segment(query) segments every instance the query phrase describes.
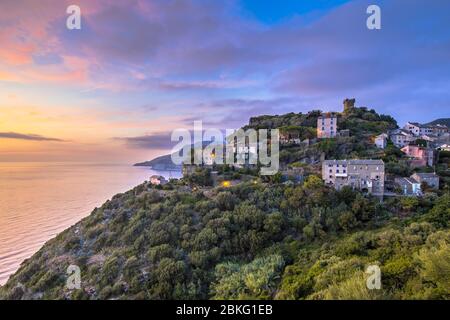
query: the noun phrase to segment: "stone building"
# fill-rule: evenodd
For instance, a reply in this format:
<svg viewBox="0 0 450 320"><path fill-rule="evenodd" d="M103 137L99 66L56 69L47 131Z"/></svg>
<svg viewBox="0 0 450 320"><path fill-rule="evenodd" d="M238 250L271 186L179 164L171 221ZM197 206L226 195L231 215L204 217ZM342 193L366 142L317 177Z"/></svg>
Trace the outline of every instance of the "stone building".
<svg viewBox="0 0 450 320"><path fill-rule="evenodd" d="M343 101L344 107L344 113L348 113L352 111L355 107L355 104L356 100L354 99L346 99Z"/></svg>
<svg viewBox="0 0 450 320"><path fill-rule="evenodd" d="M354 189L377 195L384 195L385 169L385 163L381 160L325 160L322 164L322 177L327 185L331 185L338 190L345 186L349 186Z"/></svg>
<svg viewBox="0 0 450 320"><path fill-rule="evenodd" d="M414 179L413 178L403 177L398 177L394 179L397 186L398 186L401 191L402 195L409 196L417 196L422 194L421 188L421 184Z"/></svg>
<svg viewBox="0 0 450 320"><path fill-rule="evenodd" d="M412 178L418 182L420 184L425 183L430 187L435 189L439 189L439 176L434 173L415 173L410 177Z"/></svg>

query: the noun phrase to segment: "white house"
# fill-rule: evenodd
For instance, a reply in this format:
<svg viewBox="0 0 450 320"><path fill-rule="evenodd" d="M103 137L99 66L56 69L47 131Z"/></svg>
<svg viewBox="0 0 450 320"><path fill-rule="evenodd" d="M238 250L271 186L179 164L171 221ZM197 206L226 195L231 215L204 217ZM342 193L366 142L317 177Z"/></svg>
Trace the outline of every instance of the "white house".
<svg viewBox="0 0 450 320"><path fill-rule="evenodd" d="M326 113L318 117L317 124L317 137L320 138L332 138L336 137L338 129L337 119L337 115L334 113Z"/></svg>
<svg viewBox="0 0 450 320"><path fill-rule="evenodd" d="M412 178L405 178L401 177L395 179L395 182L399 188L400 188L403 195L410 196L417 196L421 194L421 185L419 182Z"/></svg>
<svg viewBox="0 0 450 320"><path fill-rule="evenodd" d="M162 176L156 175L154 175L150 177L150 183L154 185L163 185L168 183L168 181Z"/></svg>
<svg viewBox="0 0 450 320"><path fill-rule="evenodd" d="M407 122L405 126L404 125L404 130L408 131L414 135L414 136L418 136L425 135L434 134L434 130L433 126L430 126L422 125L416 122Z"/></svg>
<svg viewBox="0 0 450 320"><path fill-rule="evenodd" d="M401 148L416 140L416 138L413 134L406 130L402 129L397 129L390 132L389 137L396 147Z"/></svg>
<svg viewBox="0 0 450 320"><path fill-rule="evenodd" d="M377 147L381 149L385 149L387 145L388 135L387 136L386 132L375 137L375 143Z"/></svg>

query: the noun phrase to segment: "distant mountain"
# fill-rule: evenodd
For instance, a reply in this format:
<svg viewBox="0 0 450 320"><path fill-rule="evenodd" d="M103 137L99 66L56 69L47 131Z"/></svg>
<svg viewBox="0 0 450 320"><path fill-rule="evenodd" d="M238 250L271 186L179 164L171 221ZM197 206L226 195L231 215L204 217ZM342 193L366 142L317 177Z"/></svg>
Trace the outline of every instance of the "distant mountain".
<svg viewBox="0 0 450 320"><path fill-rule="evenodd" d="M134 166L151 167L152 169L159 170L177 170L181 169L181 166L177 165L176 165L172 162L171 155L164 155L151 160L139 163L134 164Z"/></svg>
<svg viewBox="0 0 450 320"><path fill-rule="evenodd" d="M160 156L149 161L146 161L139 163L134 164L133 166L150 167L153 169L158 170L177 170L181 169L181 165L176 165L172 162L171 155L170 154L166 155ZM200 147L201 144L203 148L211 144L211 141L203 141L202 143L196 144L191 144L191 148L195 148Z"/></svg>
<svg viewBox="0 0 450 320"><path fill-rule="evenodd" d="M426 124L427 125L435 125L439 124L446 125L448 127L450 127L450 118L442 118L435 120Z"/></svg>

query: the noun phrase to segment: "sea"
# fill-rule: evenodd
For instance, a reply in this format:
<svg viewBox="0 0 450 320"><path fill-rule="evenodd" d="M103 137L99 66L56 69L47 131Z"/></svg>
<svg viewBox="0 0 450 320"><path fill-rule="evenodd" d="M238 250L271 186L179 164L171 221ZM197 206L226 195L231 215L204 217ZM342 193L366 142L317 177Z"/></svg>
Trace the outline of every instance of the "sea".
<svg viewBox="0 0 450 320"><path fill-rule="evenodd" d="M5 284L9 276L15 272L23 261L31 256L36 252L49 240L91 213L94 208L99 206L116 194L124 192L148 180L154 174L161 175L167 178L181 178L181 172L175 171L158 171L145 167L136 167L126 164L74 163L0 162L0 285Z"/></svg>

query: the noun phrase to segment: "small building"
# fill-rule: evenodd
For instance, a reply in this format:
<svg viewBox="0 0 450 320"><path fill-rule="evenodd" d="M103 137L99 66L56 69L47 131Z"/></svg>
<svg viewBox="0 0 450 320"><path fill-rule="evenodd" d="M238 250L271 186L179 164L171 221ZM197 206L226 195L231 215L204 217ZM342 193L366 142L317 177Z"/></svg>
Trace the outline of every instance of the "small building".
<svg viewBox="0 0 450 320"><path fill-rule="evenodd" d="M162 176L158 175L154 175L150 177L150 183L153 185L163 185L168 183L168 181Z"/></svg>
<svg viewBox="0 0 450 320"><path fill-rule="evenodd" d="M420 124L416 122L407 122L405 126L404 125L404 130L408 131L415 136L417 136L433 134L434 132L433 126L423 125Z"/></svg>
<svg viewBox="0 0 450 320"><path fill-rule="evenodd" d="M425 141L427 141L428 144L430 144L434 143L437 139L437 137L433 135L427 134L425 135L421 135L420 138L421 139Z"/></svg>
<svg viewBox="0 0 450 320"><path fill-rule="evenodd" d="M443 135L449 132L449 128L445 125L439 124L435 124L437 125L433 125L432 127L434 135L439 136Z"/></svg>
<svg viewBox="0 0 450 320"><path fill-rule="evenodd" d="M403 129L398 129L391 131L389 135L389 138L393 143L396 147L401 148L416 140L416 137L411 133L410 132Z"/></svg>
<svg viewBox="0 0 450 320"><path fill-rule="evenodd" d="M439 176L434 173L415 173L410 177L412 178L418 182L420 184L425 183L430 187L434 189L439 189Z"/></svg>
<svg viewBox="0 0 450 320"><path fill-rule="evenodd" d="M317 122L317 137L320 138L332 138L336 137L338 130L338 119L336 114L334 113L325 113L318 117Z"/></svg>
<svg viewBox="0 0 450 320"><path fill-rule="evenodd" d="M299 144L301 143L300 134L297 132L292 131L289 131L285 132L280 132L280 144L284 145L291 144Z"/></svg>
<svg viewBox="0 0 450 320"><path fill-rule="evenodd" d="M434 150L429 148L426 148L415 145L407 145L400 150L405 153L407 156L411 158L410 164L414 167L429 166L433 166L434 162Z"/></svg>
<svg viewBox="0 0 450 320"><path fill-rule="evenodd" d="M304 168L301 167L289 166L286 169L281 171L281 174L284 181L291 181L297 183L299 183L303 181L304 175Z"/></svg>
<svg viewBox="0 0 450 320"><path fill-rule="evenodd" d="M442 144L438 145L437 149L441 151L450 151L450 144Z"/></svg>
<svg viewBox="0 0 450 320"><path fill-rule="evenodd" d="M341 129L343 130L339 130L337 134L337 136L342 137L350 137L350 130L348 129Z"/></svg>
<svg viewBox="0 0 450 320"><path fill-rule="evenodd" d="M383 133L375 137L375 141L374 141L377 148L381 149L385 149L387 145L388 137L389 136L385 133Z"/></svg>
<svg viewBox="0 0 450 320"><path fill-rule="evenodd" d="M411 178L400 177L395 179L395 184L400 188L403 195L410 196L417 196L421 195L422 191L421 190L421 185L419 182L412 178Z"/></svg>
<svg viewBox="0 0 450 320"><path fill-rule="evenodd" d="M343 186L348 186L354 189L359 190L378 195L384 195L385 169L385 163L381 160L325 160L322 164L322 177L325 183L332 186L339 191Z"/></svg>

